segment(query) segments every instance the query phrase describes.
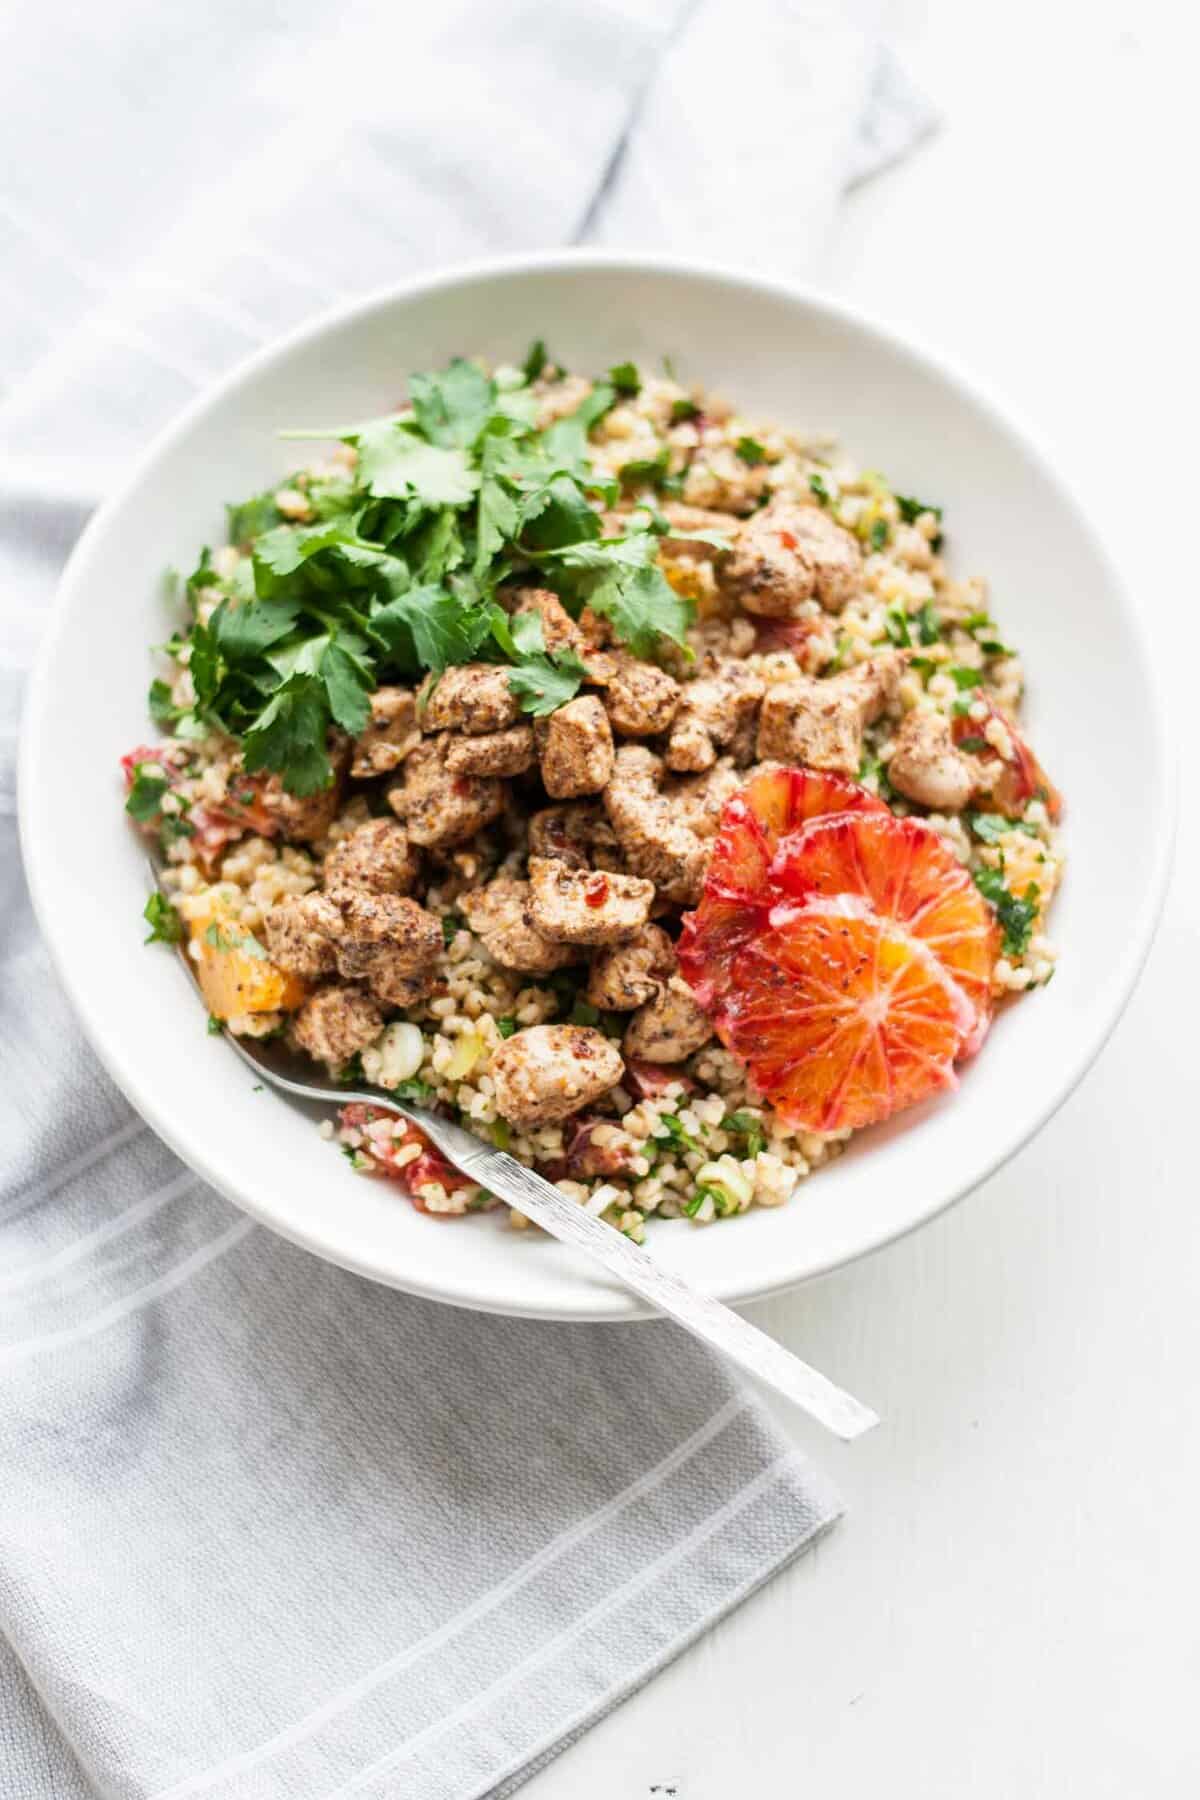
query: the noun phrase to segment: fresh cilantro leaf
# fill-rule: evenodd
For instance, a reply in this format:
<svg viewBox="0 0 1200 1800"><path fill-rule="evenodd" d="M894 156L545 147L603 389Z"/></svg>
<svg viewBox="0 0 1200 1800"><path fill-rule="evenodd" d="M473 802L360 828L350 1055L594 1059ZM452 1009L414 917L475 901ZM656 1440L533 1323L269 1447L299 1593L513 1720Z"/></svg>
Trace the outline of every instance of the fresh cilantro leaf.
<svg viewBox="0 0 1200 1800"><path fill-rule="evenodd" d="M958 690L965 691L979 687L984 682L984 675L981 670L958 666L950 667L948 671Z"/></svg>
<svg viewBox="0 0 1200 1800"><path fill-rule="evenodd" d="M676 1115L672 1113L663 1113L658 1120L658 1128L653 1135L657 1143L668 1143L673 1149L700 1152L704 1148L697 1138L686 1130Z"/></svg>
<svg viewBox="0 0 1200 1800"><path fill-rule="evenodd" d="M692 421L700 416L700 408L691 398L678 398L672 402L670 417L670 423L675 424Z"/></svg>
<svg viewBox="0 0 1200 1800"><path fill-rule="evenodd" d="M207 1021L207 1031L209 1035L222 1035L226 1022L215 1014L209 1014Z"/></svg>
<svg viewBox="0 0 1200 1800"><path fill-rule="evenodd" d="M585 461L588 433L611 408L616 401L616 391L610 383L597 383L574 413L552 422L540 436L543 448L551 463L576 472Z"/></svg>
<svg viewBox="0 0 1200 1800"><path fill-rule="evenodd" d="M506 1039L512 1036L518 1029L517 1020L509 1015L496 1020L497 1028L502 1038Z"/></svg>
<svg viewBox="0 0 1200 1800"><path fill-rule="evenodd" d="M371 614L371 630L381 637L396 660L410 666L415 661L419 666L440 674L447 666L470 661L491 630L492 616L490 607L473 605L446 588L425 586L411 588Z"/></svg>
<svg viewBox="0 0 1200 1800"><path fill-rule="evenodd" d="M577 480L561 471L530 495L522 505L520 535L521 545L537 553L552 550L600 535L601 523Z"/></svg>
<svg viewBox="0 0 1200 1800"><path fill-rule="evenodd" d="M641 391L641 380L638 370L632 362L626 361L611 368L608 373L609 382L619 395L635 398Z"/></svg>
<svg viewBox="0 0 1200 1800"><path fill-rule="evenodd" d="M975 872L974 879L977 887L994 908L1003 933L1002 949L1006 957L1021 956L1029 946L1038 911L1039 890L1035 883L1030 883L1021 897L1011 894L998 869L982 868Z"/></svg>
<svg viewBox="0 0 1200 1800"><path fill-rule="evenodd" d="M493 410L496 394L495 385L476 364L458 357L442 372L413 375L409 381L409 392L418 426L432 445L467 450L477 441Z"/></svg>
<svg viewBox="0 0 1200 1800"><path fill-rule="evenodd" d="M461 917L452 911L443 914L441 920L444 944L448 948L463 925Z"/></svg>
<svg viewBox="0 0 1200 1800"><path fill-rule="evenodd" d="M258 656L287 636L295 625L300 609L298 598L280 597L269 599L253 599L234 606L228 599L223 600L210 619L210 627L217 650L227 663L234 664Z"/></svg>
<svg viewBox="0 0 1200 1800"><path fill-rule="evenodd" d="M766 459L766 451L762 444L752 436L742 436L737 439L735 446L736 453L742 461L751 466L761 465Z"/></svg>
<svg viewBox="0 0 1200 1800"><path fill-rule="evenodd" d="M150 714L156 724L164 730L172 726L182 710L176 707L173 702L169 685L163 679L154 679L150 685L148 696L148 706Z"/></svg>
<svg viewBox="0 0 1200 1800"><path fill-rule="evenodd" d="M183 935L183 922L177 910L160 890L155 890L150 896L143 910L143 917L151 929L144 942L164 942L172 945L181 942Z"/></svg>
<svg viewBox="0 0 1200 1800"><path fill-rule="evenodd" d="M509 686L520 702L522 710L534 717L547 716L575 696L587 672L584 664L572 650L563 650L553 659L546 655L530 655L509 672Z"/></svg>
<svg viewBox="0 0 1200 1800"><path fill-rule="evenodd" d="M822 505L828 505L832 499L823 477L816 473L810 473L808 477L808 485L810 490L817 498Z"/></svg>
<svg viewBox="0 0 1200 1800"><path fill-rule="evenodd" d="M629 460L620 467L619 476L622 485L627 487L642 484L661 487L669 475L669 452L665 444L653 458L637 458Z"/></svg>
<svg viewBox="0 0 1200 1800"><path fill-rule="evenodd" d="M1012 827L1010 821L998 814L968 813L966 818L971 831L982 841L989 844L996 844Z"/></svg>
<svg viewBox="0 0 1200 1800"><path fill-rule="evenodd" d="M427 1105L433 1094L431 1085L417 1077L411 1077L401 1082L392 1090L398 1099L417 1105Z"/></svg>
<svg viewBox="0 0 1200 1800"><path fill-rule="evenodd" d="M329 786L333 772L324 744L331 716L324 683L312 674L296 673L279 685L243 738L244 766L249 774L265 768L280 773L286 790L300 797L309 796Z"/></svg>
<svg viewBox="0 0 1200 1800"><path fill-rule="evenodd" d="M359 478L373 496L380 499L414 498L431 507L466 505L478 490L480 479L463 448L426 442L406 424L386 421L365 427L358 438Z"/></svg>
<svg viewBox="0 0 1200 1800"><path fill-rule="evenodd" d="M320 673L325 686L330 712L335 723L351 736L356 737L365 730L371 715L368 695L375 685L370 670L362 656L349 647L344 638L334 638L321 658Z"/></svg>
<svg viewBox="0 0 1200 1800"><path fill-rule="evenodd" d="M125 811L139 823L150 823L160 812L162 799L170 784L160 765L154 762L139 762L134 769L134 777L125 802Z"/></svg>
<svg viewBox="0 0 1200 1800"><path fill-rule="evenodd" d="M740 1111L726 1116L721 1123L721 1130L745 1138L745 1156L753 1157L760 1153L765 1146L766 1138L762 1120L751 1113Z"/></svg>
<svg viewBox="0 0 1200 1800"><path fill-rule="evenodd" d="M873 523L870 529L868 540L872 550L876 552L882 551L887 545L890 533L888 523L884 518L878 518Z"/></svg>
<svg viewBox="0 0 1200 1800"><path fill-rule="evenodd" d="M632 570L616 569L589 594L589 602L595 612L610 619L618 641L628 646L636 656L646 658L653 654L660 636L683 645L693 614L691 603L675 593L657 566L643 566Z"/></svg>
<svg viewBox="0 0 1200 1800"><path fill-rule="evenodd" d="M276 505L274 496L277 489L272 489L239 504L231 504L226 507L228 542L244 549L262 534L279 526L284 520Z"/></svg>

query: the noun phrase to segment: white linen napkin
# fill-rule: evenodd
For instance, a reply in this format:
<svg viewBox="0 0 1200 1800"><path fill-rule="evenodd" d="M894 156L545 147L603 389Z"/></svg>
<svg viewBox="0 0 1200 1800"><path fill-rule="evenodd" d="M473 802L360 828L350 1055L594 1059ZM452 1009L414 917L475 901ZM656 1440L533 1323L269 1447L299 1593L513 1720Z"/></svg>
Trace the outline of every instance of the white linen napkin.
<svg viewBox="0 0 1200 1800"><path fill-rule="evenodd" d="M0 1790L5 1799L465 1800L506 1793L807 1544L837 1516L838 1500L716 1363L670 1326L548 1327L452 1312L375 1287L277 1241L203 1186L148 1132L97 1066L57 988L30 914L15 844L13 757L20 694L57 574L88 512L151 434L202 385L267 339L346 294L464 255L584 239L719 254L797 270L816 253L843 187L907 147L930 121L872 31L843 7L726 0L444 0L435 8L314 0L218 0L185 9L127 0L87 9L52 0L9 20L0 84L0 778Z"/></svg>

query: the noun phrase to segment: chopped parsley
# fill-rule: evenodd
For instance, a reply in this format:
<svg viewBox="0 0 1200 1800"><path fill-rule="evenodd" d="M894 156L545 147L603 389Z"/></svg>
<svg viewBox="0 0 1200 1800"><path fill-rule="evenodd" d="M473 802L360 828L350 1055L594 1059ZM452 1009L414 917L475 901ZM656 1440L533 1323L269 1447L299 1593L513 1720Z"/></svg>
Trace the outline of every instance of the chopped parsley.
<svg viewBox="0 0 1200 1800"><path fill-rule="evenodd" d="M658 1123L659 1128L653 1135L654 1141L680 1151L702 1152L703 1147L693 1134L688 1132L675 1114L665 1113L660 1116Z"/></svg>
<svg viewBox="0 0 1200 1800"><path fill-rule="evenodd" d="M696 403L689 398L677 398L672 404L670 416L670 423L677 424L693 420L699 416L700 410Z"/></svg>
<svg viewBox="0 0 1200 1800"><path fill-rule="evenodd" d="M890 534L890 529L886 519L877 518L871 526L868 538L871 549L876 552L882 551L887 545Z"/></svg>
<svg viewBox="0 0 1200 1800"><path fill-rule="evenodd" d="M751 1113L740 1111L726 1116L721 1125L721 1130L744 1139L744 1153L747 1158L757 1156L765 1146L766 1138L762 1120Z"/></svg>
<svg viewBox="0 0 1200 1800"><path fill-rule="evenodd" d="M921 645L928 646L939 642L941 637L940 626L932 602L926 601L915 616L918 630L918 639Z"/></svg>
<svg viewBox="0 0 1200 1800"><path fill-rule="evenodd" d="M751 436L741 436L736 440L735 449L739 458L749 466L757 466L765 462L767 453L763 445L757 440Z"/></svg>
<svg viewBox="0 0 1200 1800"><path fill-rule="evenodd" d="M969 812L964 816L972 833L982 842L993 845L999 842L1005 834L1016 831L1035 837L1040 835L1036 827L1022 820L1012 820L1000 814Z"/></svg>
<svg viewBox="0 0 1200 1800"><path fill-rule="evenodd" d="M512 1036L518 1029L518 1024L516 1018L509 1016L496 1019L497 1028L502 1038L506 1039Z"/></svg>
<svg viewBox="0 0 1200 1800"><path fill-rule="evenodd" d="M412 1077L400 1082L392 1091L398 1099L416 1105L427 1105L431 1100L434 1090L428 1083L416 1077Z"/></svg>
<svg viewBox="0 0 1200 1800"><path fill-rule="evenodd" d="M133 779L126 800L125 809L138 823L150 823L160 814L162 799L170 784L160 765L155 762L142 762L135 765Z"/></svg>
<svg viewBox="0 0 1200 1800"><path fill-rule="evenodd" d="M208 1035L220 1035L224 1032L225 1021L215 1014L209 1014L207 1021L207 1031Z"/></svg>
<svg viewBox="0 0 1200 1800"><path fill-rule="evenodd" d="M980 868L974 875L975 884L994 909L1003 934L1002 950L1006 957L1020 956L1028 948L1037 916L1039 892L1037 885L1031 882L1019 898L1009 890L1000 871L992 868Z"/></svg>
<svg viewBox="0 0 1200 1800"><path fill-rule="evenodd" d="M822 476L816 473L810 473L808 477L808 485L810 490L822 505L828 505L831 500L831 496Z"/></svg>
<svg viewBox="0 0 1200 1800"><path fill-rule="evenodd" d="M626 361L611 368L608 373L608 380L618 394L628 397L635 397L641 392L641 380L637 368L632 362Z"/></svg>
<svg viewBox="0 0 1200 1800"><path fill-rule="evenodd" d="M922 514L928 513L934 515L940 526L943 516L943 510L941 506L930 504L913 497L896 494L894 496L903 521L912 525ZM940 530L931 541L931 548L936 552L940 551L944 542L943 534Z"/></svg>
<svg viewBox="0 0 1200 1800"><path fill-rule="evenodd" d="M198 733L217 728L241 742L245 770L277 773L287 791L302 796L318 792L334 779L327 741L333 728L357 737L369 719L369 695L380 682L411 680L473 659L511 665L513 689L526 713L539 717L575 695L584 671L576 658L519 637L498 597L516 580L551 586L574 614L586 604L610 620L616 640L644 657L667 638L681 644L694 612L658 569L655 522L638 514L620 534L606 535L601 512L616 501L621 484L591 467L587 435L621 395L639 392L640 377L633 363L618 363L572 414L538 428L532 386L549 367L544 343L536 342L520 371L502 368L494 379L465 358L409 379L410 410L351 426L285 435L339 437L358 453L353 475L315 485L312 521L284 520L268 494L230 510L230 536L248 553L231 577L219 576L207 551L186 587L218 598L170 647L177 656L185 647L197 700L187 712L174 708L166 682L155 683L150 701L157 722ZM136 772L128 810L145 823L156 815L168 778L154 765ZM621 477L674 491L666 446L654 458L628 464Z"/></svg>
<svg viewBox="0 0 1200 1800"><path fill-rule="evenodd" d="M184 928L182 920L177 910L160 890L155 890L146 902L142 916L151 928L145 942L163 942L174 945L182 941Z"/></svg>
<svg viewBox="0 0 1200 1800"><path fill-rule="evenodd" d="M911 647L912 640L907 612L901 603L896 603L885 610L884 622L887 635L892 644L901 648Z"/></svg>
<svg viewBox="0 0 1200 1800"><path fill-rule="evenodd" d="M948 671L958 690L963 691L974 689L982 685L985 678L983 671L961 666L950 667Z"/></svg>

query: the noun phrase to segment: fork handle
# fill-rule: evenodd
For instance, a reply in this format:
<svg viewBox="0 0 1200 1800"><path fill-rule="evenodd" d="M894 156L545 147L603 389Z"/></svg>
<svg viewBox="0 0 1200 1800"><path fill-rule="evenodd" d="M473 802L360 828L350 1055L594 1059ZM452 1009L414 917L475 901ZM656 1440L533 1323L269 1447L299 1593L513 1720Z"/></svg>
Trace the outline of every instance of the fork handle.
<svg viewBox="0 0 1200 1800"><path fill-rule="evenodd" d="M597 1219L540 1176L503 1152L482 1150L471 1172L485 1187L561 1241L589 1254L640 1296L700 1340L706 1342L800 1408L844 1441L853 1440L879 1423L875 1413L722 1303L693 1289L627 1237Z"/></svg>

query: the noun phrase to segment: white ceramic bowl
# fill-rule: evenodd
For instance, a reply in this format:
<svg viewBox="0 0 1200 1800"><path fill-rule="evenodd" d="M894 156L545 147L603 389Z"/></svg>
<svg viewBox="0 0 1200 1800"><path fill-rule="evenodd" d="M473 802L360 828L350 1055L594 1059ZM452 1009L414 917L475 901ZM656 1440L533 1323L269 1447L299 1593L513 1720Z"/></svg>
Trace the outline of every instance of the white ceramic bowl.
<svg viewBox="0 0 1200 1800"><path fill-rule="evenodd" d="M1092 528L1038 453L964 378L840 306L767 281L656 260L557 253L448 272L350 306L255 358L194 406L152 446L131 480L94 518L70 561L30 694L23 745L20 825L36 908L62 978L100 1056L134 1105L185 1160L256 1218L316 1253L388 1284L459 1305L550 1318L630 1318L638 1310L623 1292L538 1234L515 1234L495 1215L446 1222L420 1215L389 1184L360 1178L315 1133L313 1113L264 1090L220 1039L210 1038L188 977L168 953L143 947L144 853L122 816L118 756L147 736L148 644L166 636L162 570L190 565L199 544L221 542L224 503L281 477L295 451L275 438L277 427L366 416L392 406L408 371L466 352L513 360L539 335L568 366L596 372L630 356L654 365L668 352L680 371L783 423L833 428L863 464L884 469L897 487L945 505L953 568L987 577L1002 630L1026 655L1031 738L1066 797L1069 870L1052 919L1062 956L1053 984L1004 1013L956 1094L861 1136L846 1156L803 1186L790 1206L699 1229L680 1221L651 1225L651 1249L698 1286L731 1301L765 1294L831 1269L919 1225L980 1182L1045 1122L1080 1077L1117 1019L1149 946L1165 882L1171 841L1171 775L1147 629L1121 588Z"/></svg>

